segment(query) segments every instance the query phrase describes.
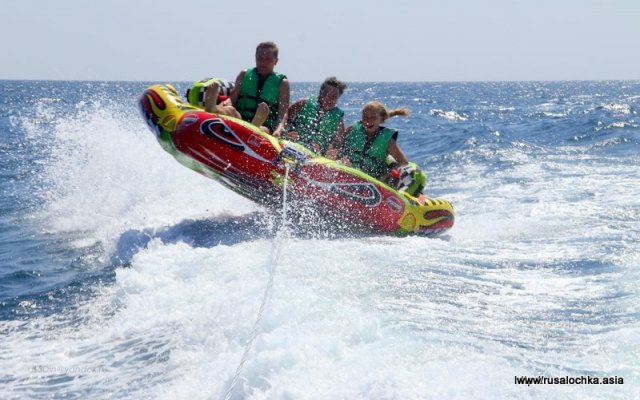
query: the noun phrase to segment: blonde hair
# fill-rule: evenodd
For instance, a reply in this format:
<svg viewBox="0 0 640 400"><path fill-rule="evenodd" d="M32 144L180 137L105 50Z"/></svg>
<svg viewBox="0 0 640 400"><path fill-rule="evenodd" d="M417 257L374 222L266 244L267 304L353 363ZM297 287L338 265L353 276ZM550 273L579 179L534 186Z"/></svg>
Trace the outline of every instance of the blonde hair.
<svg viewBox="0 0 640 400"><path fill-rule="evenodd" d="M411 112L409 108L405 107L397 108L398 109L388 110L381 102L375 101L370 101L364 105L363 109L373 109L381 117L383 122L392 117L397 116L409 116Z"/></svg>

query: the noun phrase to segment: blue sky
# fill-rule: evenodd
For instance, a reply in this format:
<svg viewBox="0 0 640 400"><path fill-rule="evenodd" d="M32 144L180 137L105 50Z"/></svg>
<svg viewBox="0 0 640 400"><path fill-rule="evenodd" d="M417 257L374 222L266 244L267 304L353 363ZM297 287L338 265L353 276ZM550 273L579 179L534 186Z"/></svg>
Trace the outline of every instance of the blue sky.
<svg viewBox="0 0 640 400"><path fill-rule="evenodd" d="M190 81L211 75L234 79L239 70L253 65L255 46L259 41L272 40L280 46L280 60L276 69L288 75L291 81L320 81L331 74L347 81L435 81L640 79L640 0L399 0L380 2L357 0L326 0L311 2L287 0L254 1L156 0L22 0L3 2L0 33L4 39L0 69L0 79L144 80L149 81Z"/></svg>

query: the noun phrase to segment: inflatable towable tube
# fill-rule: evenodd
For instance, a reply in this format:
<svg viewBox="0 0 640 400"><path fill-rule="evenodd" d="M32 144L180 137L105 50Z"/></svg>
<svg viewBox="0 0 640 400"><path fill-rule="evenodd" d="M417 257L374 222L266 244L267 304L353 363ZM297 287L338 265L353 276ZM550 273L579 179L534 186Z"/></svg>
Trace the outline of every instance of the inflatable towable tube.
<svg viewBox="0 0 640 400"><path fill-rule="evenodd" d="M355 228L363 228L376 232L402 235L411 234L435 236L451 228L454 223L454 212L451 203L441 198L413 197L355 169L317 155L299 144L276 138L242 120L222 115L207 113L200 108L185 102L171 85L155 85L148 88L139 99L139 108L150 129L154 132L162 148L187 167L219 182L243 196L268 207L275 207L280 205L286 169L289 165L287 190L293 206L308 209L318 217L335 219Z"/></svg>

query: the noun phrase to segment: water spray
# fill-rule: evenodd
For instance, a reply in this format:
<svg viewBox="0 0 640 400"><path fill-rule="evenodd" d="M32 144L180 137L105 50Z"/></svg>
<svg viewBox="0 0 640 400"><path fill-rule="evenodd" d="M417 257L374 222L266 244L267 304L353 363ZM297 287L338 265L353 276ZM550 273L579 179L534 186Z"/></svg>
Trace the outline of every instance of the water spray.
<svg viewBox="0 0 640 400"><path fill-rule="evenodd" d="M287 193L288 179L290 167L289 163L285 162L285 171L283 189L283 195L281 215L282 221L282 225L273 242L269 256L267 260L267 267L269 271L269 277L258 313L239 364L224 397L225 400L230 400L233 391L248 359L249 353L258 334L258 330L268 302L272 295L274 279L277 265L280 259L282 247L288 235L287 212Z"/></svg>

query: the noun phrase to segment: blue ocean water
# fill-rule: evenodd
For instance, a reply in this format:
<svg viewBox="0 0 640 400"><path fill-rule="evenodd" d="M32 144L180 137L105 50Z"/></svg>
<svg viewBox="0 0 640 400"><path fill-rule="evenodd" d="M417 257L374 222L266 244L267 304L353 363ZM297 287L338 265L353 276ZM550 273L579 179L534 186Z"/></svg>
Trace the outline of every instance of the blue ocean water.
<svg viewBox="0 0 640 400"><path fill-rule="evenodd" d="M362 104L375 98L392 107L409 106L411 117L390 119L389 125L400 130L400 147L430 175L426 194L451 199L457 211L455 227L442 238L348 237L325 234L282 237L278 220L254 204L178 164L160 148L136 111L137 98L150 82L90 82L0 81L0 398L224 398L231 385L230 398L277 399L364 398L368 399L547 398L621 399L640 398L640 106L639 81L423 83L352 83L340 101L347 124L357 121ZM513 381L520 376L621 378L622 384L522 385ZM317 92L318 83L293 83L293 100ZM269 302L255 333L251 333L271 274ZM183 93L189 84L179 81L175 85ZM237 369L246 349L246 362Z"/></svg>

